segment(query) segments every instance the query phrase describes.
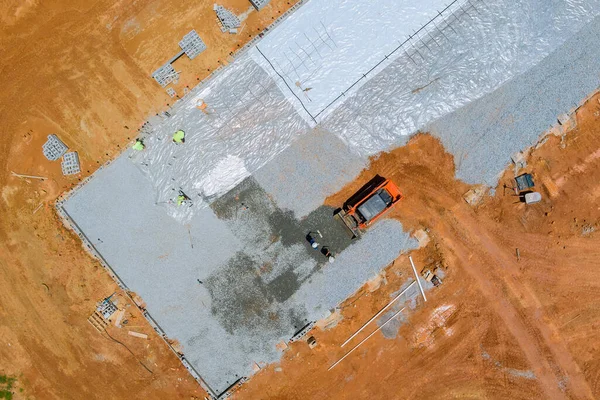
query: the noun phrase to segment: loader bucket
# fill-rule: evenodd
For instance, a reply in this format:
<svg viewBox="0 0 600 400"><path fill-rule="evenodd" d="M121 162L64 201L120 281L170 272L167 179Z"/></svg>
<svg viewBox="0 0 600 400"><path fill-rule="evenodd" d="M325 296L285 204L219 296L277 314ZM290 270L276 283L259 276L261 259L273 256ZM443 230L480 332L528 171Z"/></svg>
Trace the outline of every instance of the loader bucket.
<svg viewBox="0 0 600 400"><path fill-rule="evenodd" d="M346 230L351 239L354 239L358 237L360 233L358 225L356 221L353 216L348 214L344 210L340 209L334 213L334 218L338 220L347 228Z"/></svg>

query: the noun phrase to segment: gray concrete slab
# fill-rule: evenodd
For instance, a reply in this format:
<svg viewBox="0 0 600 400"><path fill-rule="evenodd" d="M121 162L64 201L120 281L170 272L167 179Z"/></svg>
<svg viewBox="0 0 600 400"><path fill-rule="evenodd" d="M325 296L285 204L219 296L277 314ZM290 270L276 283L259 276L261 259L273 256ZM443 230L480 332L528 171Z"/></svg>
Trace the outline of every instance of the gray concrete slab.
<svg viewBox="0 0 600 400"><path fill-rule="evenodd" d="M214 391L220 393L242 376L251 376L253 363L271 363L279 360L281 353L274 345L281 340L289 340L294 333L308 322L321 318L392 261L398 253L417 246L397 221L383 220L374 225L360 240L351 241L342 225L333 218L333 207L319 206L299 221L292 211L282 209L252 176L218 199L208 208L199 210L188 224L183 224L172 218L165 208L176 206L156 204L152 185L125 154L97 173L95 177L65 203L64 208L124 283L146 302L148 311L170 338L176 339L182 344L185 357ZM323 254L311 248L306 239L306 234L317 229L323 234L317 238L320 244L328 246L337 257L332 265Z"/></svg>
<svg viewBox="0 0 600 400"><path fill-rule="evenodd" d="M254 176L259 183L276 201L282 208L293 211L297 218L303 217L323 203L326 198L342 189L344 185L352 181L368 164L368 159L353 152L346 144L335 135L320 127L318 127L297 140L292 145L275 157L273 161L256 172Z"/></svg>
<svg viewBox="0 0 600 400"><path fill-rule="evenodd" d="M470 183L484 183L495 187L499 175L510 162L510 156L536 143L541 134L557 122L557 116L572 109L589 94L600 87L600 17L596 17L592 22L552 53L536 66L508 82L492 93L432 123L428 128L440 138L446 149L454 155L457 168L456 177Z"/></svg>

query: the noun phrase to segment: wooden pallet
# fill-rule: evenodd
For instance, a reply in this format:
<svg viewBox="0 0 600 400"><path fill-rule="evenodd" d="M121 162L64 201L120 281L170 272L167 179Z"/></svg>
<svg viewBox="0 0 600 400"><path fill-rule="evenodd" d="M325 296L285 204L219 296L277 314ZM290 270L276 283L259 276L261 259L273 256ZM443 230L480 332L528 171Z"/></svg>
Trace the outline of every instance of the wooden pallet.
<svg viewBox="0 0 600 400"><path fill-rule="evenodd" d="M108 321L97 311L96 311L88 317L88 322L97 330L101 333L105 330L108 325Z"/></svg>

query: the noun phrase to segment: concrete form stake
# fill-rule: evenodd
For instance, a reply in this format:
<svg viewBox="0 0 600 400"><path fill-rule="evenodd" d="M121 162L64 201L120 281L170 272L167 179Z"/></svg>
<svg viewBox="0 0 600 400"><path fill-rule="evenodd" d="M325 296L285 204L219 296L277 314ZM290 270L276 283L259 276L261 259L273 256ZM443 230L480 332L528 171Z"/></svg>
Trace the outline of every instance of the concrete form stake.
<svg viewBox="0 0 600 400"><path fill-rule="evenodd" d="M424 291L420 282L419 277L416 270L414 263L411 256L409 256L409 259L417 281L419 287L425 302L427 301Z"/></svg>
<svg viewBox="0 0 600 400"><path fill-rule="evenodd" d="M358 330L344 342L341 346L342 348L357 335L368 325L388 308L398 299L408 290L416 283L412 282L411 284L398 295L394 298L384 307Z"/></svg>
<svg viewBox="0 0 600 400"><path fill-rule="evenodd" d="M339 360L330 367L329 367L328 371L335 367L337 365L344 359L349 355L356 349L371 337L380 330L404 310L406 308L402 308L401 310L397 312L384 323L358 344L347 353Z"/></svg>
<svg viewBox="0 0 600 400"><path fill-rule="evenodd" d="M39 204L37 208L33 211L33 215L34 214L45 204L43 202Z"/></svg>

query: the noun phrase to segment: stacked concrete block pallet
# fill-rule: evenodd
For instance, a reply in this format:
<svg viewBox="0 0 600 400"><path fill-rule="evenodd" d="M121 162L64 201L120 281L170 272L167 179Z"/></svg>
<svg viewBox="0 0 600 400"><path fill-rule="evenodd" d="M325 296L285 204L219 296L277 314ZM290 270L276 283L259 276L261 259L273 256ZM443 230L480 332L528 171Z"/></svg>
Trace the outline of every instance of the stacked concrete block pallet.
<svg viewBox="0 0 600 400"><path fill-rule="evenodd" d="M206 44L202 40L194 29L187 34L183 38L179 43L179 45L181 48L190 59L193 59L207 48Z"/></svg>
<svg viewBox="0 0 600 400"><path fill-rule="evenodd" d="M263 8L268 4L270 0L250 0L250 2L257 10L261 10Z"/></svg>
<svg viewBox="0 0 600 400"><path fill-rule="evenodd" d="M61 164L62 171L64 175L71 175L80 173L80 165L78 156L77 152L72 152L64 154L62 163Z"/></svg>
<svg viewBox="0 0 600 400"><path fill-rule="evenodd" d="M68 149L68 148L56 135L52 134L48 136L47 142L43 146L43 153L46 158L51 161L55 161L59 159Z"/></svg>
<svg viewBox="0 0 600 400"><path fill-rule="evenodd" d="M240 20L234 13L222 6L215 4L213 8L217 15L218 20L220 25L223 32L229 31L231 33L237 33L237 28L239 28L241 24Z"/></svg>

